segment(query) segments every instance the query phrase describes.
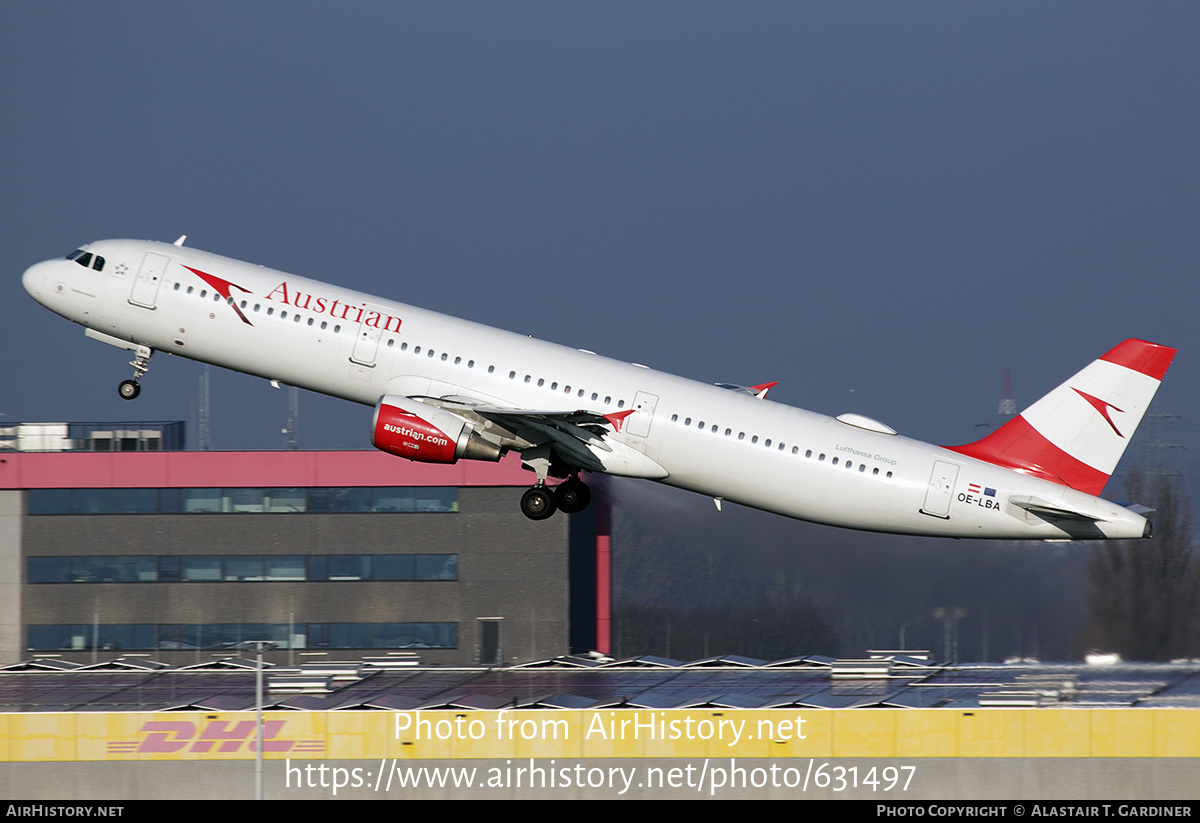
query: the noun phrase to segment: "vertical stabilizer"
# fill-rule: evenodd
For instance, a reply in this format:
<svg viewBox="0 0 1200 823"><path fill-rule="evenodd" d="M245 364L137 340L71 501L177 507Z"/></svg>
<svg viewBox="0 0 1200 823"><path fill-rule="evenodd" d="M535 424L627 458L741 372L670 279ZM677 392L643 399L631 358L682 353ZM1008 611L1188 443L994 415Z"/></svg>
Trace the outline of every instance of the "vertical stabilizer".
<svg viewBox="0 0 1200 823"><path fill-rule="evenodd" d="M1177 350L1132 338L1121 343L993 433L974 443L948 448L952 451L1098 496L1111 475L1154 396Z"/></svg>

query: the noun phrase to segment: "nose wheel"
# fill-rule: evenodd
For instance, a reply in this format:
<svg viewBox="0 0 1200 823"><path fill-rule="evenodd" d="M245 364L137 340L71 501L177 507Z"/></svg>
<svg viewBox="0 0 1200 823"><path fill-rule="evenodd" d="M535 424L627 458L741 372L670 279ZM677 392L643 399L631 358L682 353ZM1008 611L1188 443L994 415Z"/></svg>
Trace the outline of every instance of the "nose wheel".
<svg viewBox="0 0 1200 823"><path fill-rule="evenodd" d="M134 367L135 373L134 378L123 381L119 384L118 391L121 398L127 400L132 400L138 397L140 393L140 379L148 370L153 350L143 345L139 345L134 349L135 355L134 360L130 361L130 365Z"/></svg>

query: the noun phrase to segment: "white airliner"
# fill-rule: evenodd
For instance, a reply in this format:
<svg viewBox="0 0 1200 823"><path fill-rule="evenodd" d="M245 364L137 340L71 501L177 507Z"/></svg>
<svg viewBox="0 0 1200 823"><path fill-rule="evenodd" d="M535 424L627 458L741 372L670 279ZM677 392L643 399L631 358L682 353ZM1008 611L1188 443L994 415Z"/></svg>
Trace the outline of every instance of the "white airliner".
<svg viewBox="0 0 1200 823"><path fill-rule="evenodd" d="M709 385L534 339L186 247L183 236L173 244L126 240L99 241L26 270L22 285L42 305L85 328L87 336L134 352L134 377L119 384L121 397L135 399L154 351L162 351L376 407L371 434L375 447L413 460L448 464L462 458L494 461L513 450L537 478L520 502L523 513L534 520L584 510L591 496L578 474L585 471L655 480L727 501L814 522L877 532L1000 539L1141 538L1151 534L1144 508L1097 498L1126 447L1177 350L1139 340L1121 343L991 435L967 446L939 447L908 439L876 420L851 413L832 418L765 400L772 383L755 386Z"/></svg>

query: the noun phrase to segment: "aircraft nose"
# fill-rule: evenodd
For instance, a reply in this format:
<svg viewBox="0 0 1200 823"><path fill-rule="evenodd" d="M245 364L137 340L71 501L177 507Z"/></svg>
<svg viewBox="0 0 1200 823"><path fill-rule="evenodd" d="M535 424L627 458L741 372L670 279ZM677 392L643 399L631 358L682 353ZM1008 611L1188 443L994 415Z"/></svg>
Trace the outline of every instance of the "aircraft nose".
<svg viewBox="0 0 1200 823"><path fill-rule="evenodd" d="M47 270L52 261L45 261L27 268L22 277L22 284L27 293L35 299L40 300L47 287L46 283Z"/></svg>

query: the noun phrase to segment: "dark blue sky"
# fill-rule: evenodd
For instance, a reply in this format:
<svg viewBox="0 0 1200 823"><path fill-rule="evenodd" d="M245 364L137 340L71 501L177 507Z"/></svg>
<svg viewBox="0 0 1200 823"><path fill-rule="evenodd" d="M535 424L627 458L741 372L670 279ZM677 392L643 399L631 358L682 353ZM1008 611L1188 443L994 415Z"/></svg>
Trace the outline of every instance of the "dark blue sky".
<svg viewBox="0 0 1200 823"><path fill-rule="evenodd" d="M1124 337L1143 337L1181 349L1159 397L1163 410L1197 418L1200 339L1200 6L1194 3L291 3L11 2L1 4L0 240L9 275L0 281L1 336L7 358L0 421L195 418L198 365L160 355L132 405L116 397L129 355L92 341L27 298L18 281L25 266L100 238L190 239L188 244L708 381L781 381L772 398L826 413L865 412L923 440L962 442L995 413L1004 369L1011 368L1018 405L1025 406ZM288 398L260 381L213 370L213 439L219 448L277 447ZM366 446L370 410L305 394L301 402L301 447Z"/></svg>

